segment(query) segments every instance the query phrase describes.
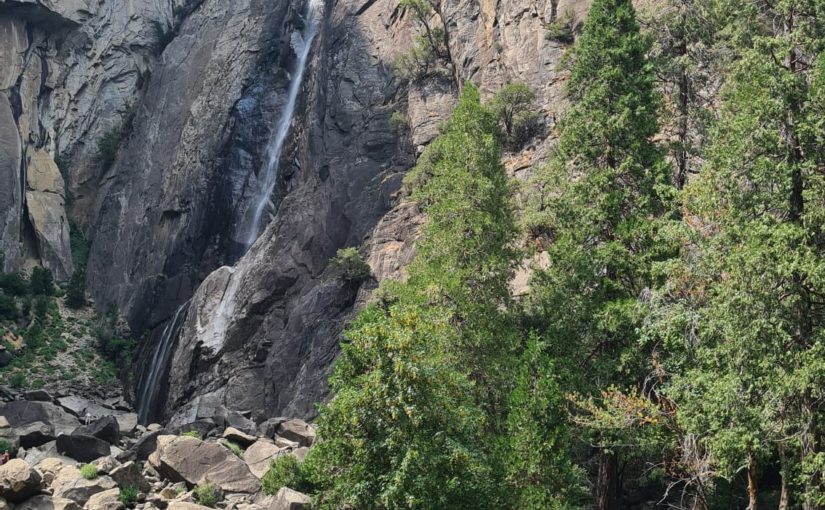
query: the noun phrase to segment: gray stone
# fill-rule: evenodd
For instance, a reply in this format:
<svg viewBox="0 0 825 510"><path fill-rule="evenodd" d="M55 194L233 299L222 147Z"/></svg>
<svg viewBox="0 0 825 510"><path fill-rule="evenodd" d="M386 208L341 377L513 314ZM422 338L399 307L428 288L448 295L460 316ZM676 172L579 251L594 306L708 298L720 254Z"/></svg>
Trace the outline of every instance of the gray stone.
<svg viewBox="0 0 825 510"><path fill-rule="evenodd" d="M91 496L84 507L87 510L120 510L124 508L124 506L119 500L120 489L114 488L97 493Z"/></svg>
<svg viewBox="0 0 825 510"><path fill-rule="evenodd" d="M278 435L292 441L296 441L299 445L309 447L314 443L316 436L315 430L313 426L299 419L294 419L285 422L280 425L277 430Z"/></svg>
<svg viewBox="0 0 825 510"><path fill-rule="evenodd" d="M95 437L103 440L112 445L118 444L120 437L120 431L118 422L114 416L106 416L80 427L71 434L76 435L83 435Z"/></svg>
<svg viewBox="0 0 825 510"><path fill-rule="evenodd" d="M302 510L309 509L311 500L307 495L293 490L287 487L283 487L277 493L266 508L266 510Z"/></svg>
<svg viewBox="0 0 825 510"><path fill-rule="evenodd" d="M245 433L233 427L229 427L224 430L222 437L239 445L243 447L246 447L254 443L257 439L256 437Z"/></svg>
<svg viewBox="0 0 825 510"><path fill-rule="evenodd" d="M65 455L78 461L83 462L91 462L99 458L110 455L110 444L103 440L95 437L82 434L60 435L56 441L57 450L61 455Z"/></svg>
<svg viewBox="0 0 825 510"><path fill-rule="evenodd" d="M247 448L243 455L243 459L247 464L251 472L260 479L268 470L272 460L284 449L268 441L259 440Z"/></svg>
<svg viewBox="0 0 825 510"><path fill-rule="evenodd" d="M131 486L139 488L143 492L149 492L150 486L141 471L139 466L134 461L130 461L113 469L109 474L111 477L117 484L120 488Z"/></svg>
<svg viewBox="0 0 825 510"><path fill-rule="evenodd" d="M127 413L119 415L115 417L117 421L119 427L120 433L127 435L132 435L135 433L138 423L138 417L136 413Z"/></svg>

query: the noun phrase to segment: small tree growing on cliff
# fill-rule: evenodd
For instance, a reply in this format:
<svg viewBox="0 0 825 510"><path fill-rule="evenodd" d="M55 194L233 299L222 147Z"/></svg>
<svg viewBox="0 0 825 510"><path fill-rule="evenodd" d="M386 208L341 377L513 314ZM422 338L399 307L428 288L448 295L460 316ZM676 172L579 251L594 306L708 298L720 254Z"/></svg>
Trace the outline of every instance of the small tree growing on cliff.
<svg viewBox="0 0 825 510"><path fill-rule="evenodd" d="M416 21L423 29L423 33L414 39L413 47L408 51L399 55L396 60L395 65L396 73L403 79L418 80L432 75L438 63L444 63L449 69L450 78L456 90L460 88L458 77L452 58L449 42L449 34L441 0L401 0L398 8L410 10ZM438 18L439 27L432 23L434 18Z"/></svg>
<svg viewBox="0 0 825 510"><path fill-rule="evenodd" d="M529 85L522 83L512 83L506 85L499 91L491 102L490 107L499 118L502 130L502 136L505 147L509 150L514 151L521 149L530 138L537 134L539 126L539 115L535 110L536 95Z"/></svg>
<svg viewBox="0 0 825 510"><path fill-rule="evenodd" d="M352 247L338 249L336 256L331 261L334 270L341 279L347 282L360 282L368 279L371 275L370 267L363 259L356 248Z"/></svg>

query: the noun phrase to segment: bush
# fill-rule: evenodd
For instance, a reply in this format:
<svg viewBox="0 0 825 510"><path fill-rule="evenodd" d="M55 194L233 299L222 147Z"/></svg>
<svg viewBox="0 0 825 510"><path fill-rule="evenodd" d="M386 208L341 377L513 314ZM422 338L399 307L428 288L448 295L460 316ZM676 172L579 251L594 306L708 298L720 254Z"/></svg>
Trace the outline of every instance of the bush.
<svg viewBox="0 0 825 510"><path fill-rule="evenodd" d="M394 66L395 75L399 78L406 81L416 81L430 76L436 73L440 69L438 65L440 61L438 48L434 48L428 37L418 35L415 39L413 46L409 50L398 55L395 60ZM443 31L438 30L434 30L435 41L443 40Z"/></svg>
<svg viewBox="0 0 825 510"><path fill-rule="evenodd" d="M0 437L0 455L2 455L8 451L13 458L15 455L15 450L13 444L9 441Z"/></svg>
<svg viewBox="0 0 825 510"><path fill-rule="evenodd" d="M13 320L17 318L18 314L18 310L16 302L12 296L0 293L0 320L6 319L7 320Z"/></svg>
<svg viewBox="0 0 825 510"><path fill-rule="evenodd" d="M15 296L25 296L29 291L29 282L19 273L0 273L0 288L8 294Z"/></svg>
<svg viewBox="0 0 825 510"><path fill-rule="evenodd" d="M190 430L190 431L183 432L181 435L185 437L189 437L198 439L202 439L201 435L198 431L194 430Z"/></svg>
<svg viewBox="0 0 825 510"><path fill-rule="evenodd" d="M371 275L371 271L369 266L363 259L355 247L350 247L337 250L336 256L330 261L339 278L347 282L360 282L368 279Z"/></svg>
<svg viewBox="0 0 825 510"><path fill-rule="evenodd" d="M114 129L104 134L98 142L97 149L97 161L100 166L101 170L105 171L109 169L114 162L117 155L118 149L123 139L123 129Z"/></svg>
<svg viewBox="0 0 825 510"><path fill-rule="evenodd" d="M31 292L35 295L39 295L50 296L54 294L54 285L52 273L50 269L42 267L35 267L32 271L30 279L30 284Z"/></svg>
<svg viewBox="0 0 825 510"><path fill-rule="evenodd" d="M194 488L194 494L197 502L201 505L213 508L217 502L218 498L218 491L215 485L207 483Z"/></svg>
<svg viewBox="0 0 825 510"><path fill-rule="evenodd" d="M504 86L496 95L490 103L491 110L498 116L501 129L501 136L507 149L513 151L520 150L529 139L538 134L540 123L540 118L538 113L534 111L536 94L528 85L521 83L512 83Z"/></svg>
<svg viewBox="0 0 825 510"><path fill-rule="evenodd" d="M400 135L406 132L409 128L409 122L407 116L402 112L398 111L394 111L391 115L389 119L389 124L391 129L395 134Z"/></svg>
<svg viewBox="0 0 825 510"><path fill-rule="evenodd" d="M74 309L78 309L84 307L86 304L85 279L85 268L81 266L75 269L69 281L66 293L65 301L67 306Z"/></svg>
<svg viewBox="0 0 825 510"><path fill-rule="evenodd" d="M132 485L124 486L120 490L118 499L124 506L128 506L135 503L137 500L138 492L139 494L138 488Z"/></svg>
<svg viewBox="0 0 825 510"><path fill-rule="evenodd" d="M80 468L80 472L81 476L87 480L92 480L98 477L98 472L96 466L89 464L85 464Z"/></svg>
<svg viewBox="0 0 825 510"><path fill-rule="evenodd" d="M18 389L23 388L26 382L26 377L24 373L19 371L15 371L11 376L9 380L12 388Z"/></svg>
<svg viewBox="0 0 825 510"><path fill-rule="evenodd" d="M237 456L242 458L244 451L244 450L241 446L234 442L230 441L225 441L223 444L229 449Z"/></svg>
<svg viewBox="0 0 825 510"><path fill-rule="evenodd" d="M287 487L294 490L305 493L309 493L314 492L314 487L304 466L294 455L280 455L273 460L269 469L264 476L261 481L263 489L266 494L274 495L283 487Z"/></svg>
<svg viewBox="0 0 825 510"><path fill-rule="evenodd" d="M547 26L547 32L544 34L546 39L558 42L564 44L572 44L575 39L575 15L573 11L569 9L564 12L562 16L554 18Z"/></svg>

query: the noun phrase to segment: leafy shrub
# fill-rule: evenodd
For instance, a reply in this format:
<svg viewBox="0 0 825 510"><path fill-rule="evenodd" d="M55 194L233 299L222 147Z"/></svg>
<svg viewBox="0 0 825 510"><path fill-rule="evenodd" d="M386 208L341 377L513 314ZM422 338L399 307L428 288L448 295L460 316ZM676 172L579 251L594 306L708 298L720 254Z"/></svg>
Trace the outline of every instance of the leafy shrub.
<svg viewBox="0 0 825 510"><path fill-rule="evenodd" d="M12 296L0 293L0 320L6 319L11 320L16 319L18 315L18 310L16 302Z"/></svg>
<svg viewBox="0 0 825 510"><path fill-rule="evenodd" d="M132 485L124 486L120 490L118 499L124 506L128 506L135 503L139 492L138 488Z"/></svg>
<svg viewBox="0 0 825 510"><path fill-rule="evenodd" d="M0 288L9 295L18 296L25 296L29 291L29 283L21 273L0 273Z"/></svg>
<svg viewBox="0 0 825 510"><path fill-rule="evenodd" d="M409 128L409 122L406 115L402 112L398 111L394 111L389 118L389 122L391 130L396 134L402 134L406 132Z"/></svg>
<svg viewBox="0 0 825 510"><path fill-rule="evenodd" d="M190 430L190 431L183 432L181 435L185 437L189 437L198 439L202 439L201 435L198 431L194 430Z"/></svg>
<svg viewBox="0 0 825 510"><path fill-rule="evenodd" d="M97 467L91 464L84 464L80 469L80 473L82 477L88 480L92 480L97 478L98 474Z"/></svg>
<svg viewBox="0 0 825 510"><path fill-rule="evenodd" d="M97 153L96 157L100 168L104 171L108 170L114 162L117 155L118 149L123 139L123 131L121 127L120 129L113 129L102 136L97 145Z"/></svg>
<svg viewBox="0 0 825 510"><path fill-rule="evenodd" d="M74 271L69 281L66 291L65 301L67 306L74 309L78 309L83 307L86 305L85 278L85 268L82 266L78 266Z"/></svg>
<svg viewBox="0 0 825 510"><path fill-rule="evenodd" d="M287 487L300 492L306 493L310 493L314 491L314 486L304 465L293 455L280 455L272 461L269 469L264 476L261 481L264 492L271 495L275 494L283 487Z"/></svg>
<svg viewBox="0 0 825 510"><path fill-rule="evenodd" d="M6 439L0 438L0 455L2 455L8 451L12 457L15 455L15 451L14 447L12 443Z"/></svg>
<svg viewBox="0 0 825 510"><path fill-rule="evenodd" d="M99 319L95 333L98 350L103 357L115 364L117 368L125 368L130 362L134 352L134 341L130 338L125 337L120 334L118 326L119 317L117 311L114 307L110 307L106 314Z"/></svg>
<svg viewBox="0 0 825 510"><path fill-rule="evenodd" d="M564 44L572 44L575 39L575 15L573 11L569 9L563 13L561 17L557 17L550 22L546 28L545 39L555 41Z"/></svg>
<svg viewBox="0 0 825 510"><path fill-rule="evenodd" d="M218 498L218 490L213 484L207 483L194 488L194 494L197 501L201 505L213 508L217 502Z"/></svg>
<svg viewBox="0 0 825 510"><path fill-rule="evenodd" d="M54 285L52 273L50 269L42 267L35 267L32 271L30 278L30 284L31 292L35 295L39 295L50 296L54 294Z"/></svg>
<svg viewBox="0 0 825 510"><path fill-rule="evenodd" d="M409 50L398 55L394 62L394 67L395 75L402 80L409 81L417 81L435 74L439 71L441 61L439 49L434 47L430 39L424 35L420 35L415 37L413 45ZM443 30L439 29L433 29L434 41L440 41L444 39Z"/></svg>
<svg viewBox="0 0 825 510"><path fill-rule="evenodd" d="M349 247L338 250L336 255L331 261L332 266L340 278L347 282L360 282L368 279L371 275L371 271L369 266L363 259L355 247Z"/></svg>
<svg viewBox="0 0 825 510"><path fill-rule="evenodd" d="M26 382L26 377L24 373L19 371L15 371L11 376L9 381L12 388L18 389L23 388Z"/></svg>
<svg viewBox="0 0 825 510"><path fill-rule="evenodd" d="M244 450L241 446L234 442L230 441L225 441L227 442L222 443L233 452L236 456L241 457L243 456Z"/></svg>
<svg viewBox="0 0 825 510"><path fill-rule="evenodd" d="M540 118L538 113L533 110L536 97L535 93L528 85L521 83L512 83L504 86L496 95L490 103L490 108L498 117L502 132L501 136L507 149L514 151L521 149L529 139L538 134L540 123Z"/></svg>

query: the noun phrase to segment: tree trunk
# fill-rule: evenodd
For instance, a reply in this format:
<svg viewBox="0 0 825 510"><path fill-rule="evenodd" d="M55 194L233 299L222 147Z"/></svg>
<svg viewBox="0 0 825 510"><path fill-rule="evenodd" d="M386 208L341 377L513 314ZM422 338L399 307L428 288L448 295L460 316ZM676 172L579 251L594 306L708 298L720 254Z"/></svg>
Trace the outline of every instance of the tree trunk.
<svg viewBox="0 0 825 510"><path fill-rule="evenodd" d="M758 497L757 476L757 462L753 454L749 454L747 470L748 494L749 503L747 509L748 510L757 510Z"/></svg>
<svg viewBox="0 0 825 510"><path fill-rule="evenodd" d="M604 449L600 451L597 490L597 510L617 510L617 461L616 454L608 450Z"/></svg>
<svg viewBox="0 0 825 510"><path fill-rule="evenodd" d="M779 449L779 454L781 466L781 470L780 474L781 478L781 490L778 510L788 510L790 507L790 489L788 481L788 477L790 476L790 468L787 464L787 459L784 447L780 442Z"/></svg>

